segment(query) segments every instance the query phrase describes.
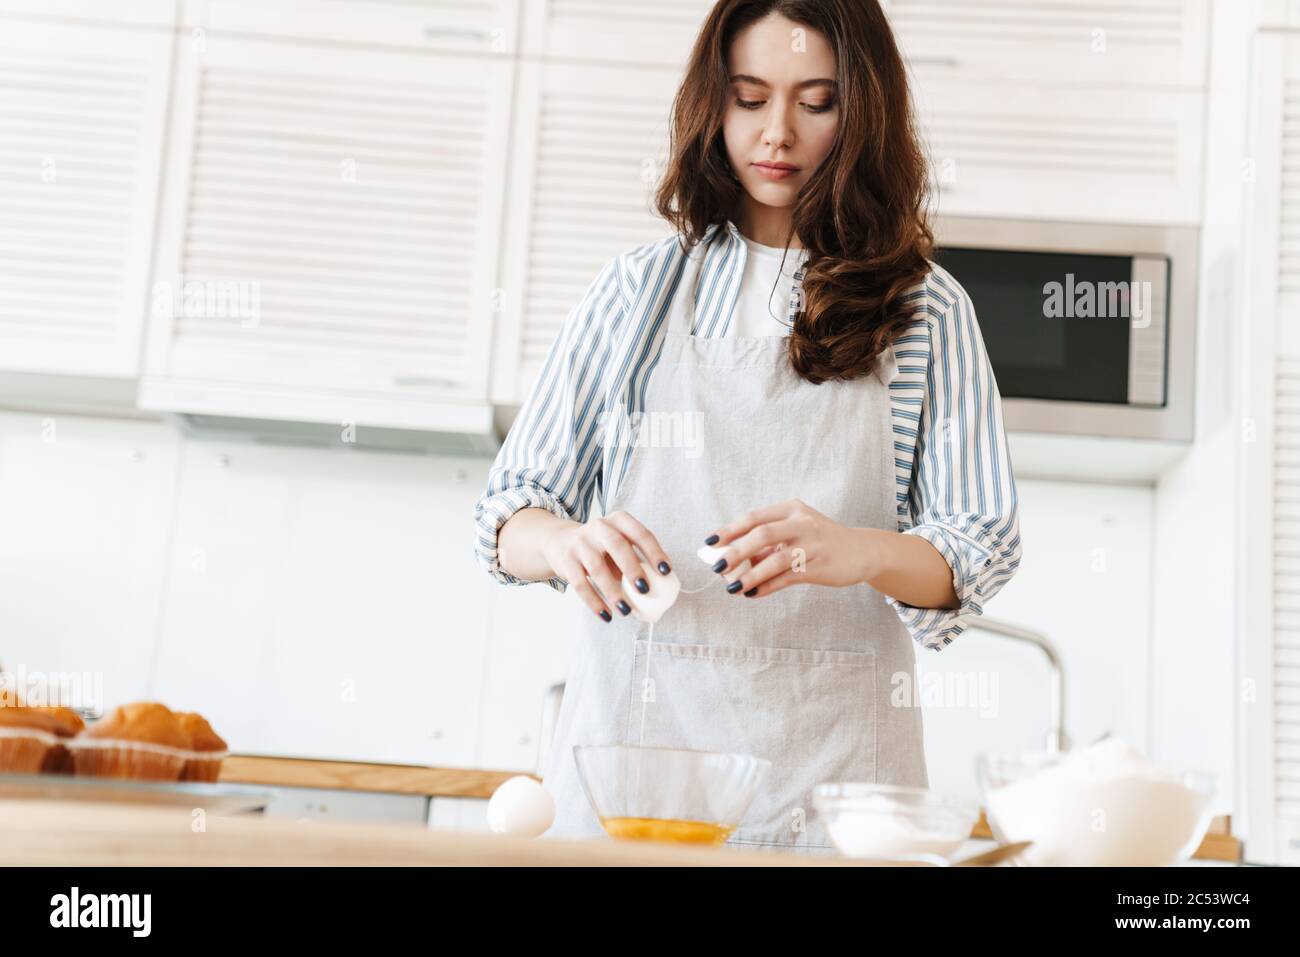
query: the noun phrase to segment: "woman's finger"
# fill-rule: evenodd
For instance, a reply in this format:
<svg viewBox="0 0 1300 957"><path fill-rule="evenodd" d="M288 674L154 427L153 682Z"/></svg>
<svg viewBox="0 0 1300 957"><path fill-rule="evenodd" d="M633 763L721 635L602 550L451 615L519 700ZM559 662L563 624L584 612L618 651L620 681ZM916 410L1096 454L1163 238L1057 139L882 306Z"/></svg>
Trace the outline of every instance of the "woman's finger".
<svg viewBox="0 0 1300 957"><path fill-rule="evenodd" d="M606 558L607 553L587 538L582 538L576 548L578 558L585 568L587 575L604 598L606 603L612 607L621 615L625 616L630 613L631 607L622 596L622 589Z"/></svg>
<svg viewBox="0 0 1300 957"><path fill-rule="evenodd" d="M738 568L748 559L753 565L763 549L772 549L780 545L788 547L791 540L795 538L799 529L795 519L786 518L769 521L758 525L741 537L733 541L720 558L725 564L720 571L725 575L727 569Z"/></svg>
<svg viewBox="0 0 1300 957"><path fill-rule="evenodd" d="M649 582L645 580L641 562L634 551L631 543L625 536L622 530L607 519L597 523L594 533L619 574L626 577L633 587L644 593L650 589Z"/></svg>
<svg viewBox="0 0 1300 957"><path fill-rule="evenodd" d="M618 528L640 551L650 565L662 574L668 575L671 571L666 552L657 539L641 522L627 512L615 511L607 519Z"/></svg>
<svg viewBox="0 0 1300 957"><path fill-rule="evenodd" d="M569 582L569 587L574 589L582 601L596 614L608 623L614 617L600 596L588 580L587 574L581 563L575 559L566 557L557 564L556 573Z"/></svg>
<svg viewBox="0 0 1300 957"><path fill-rule="evenodd" d="M778 574L762 582L754 588L746 588L741 593L746 597L759 598L772 594L792 585L803 583L808 581L805 571L787 567Z"/></svg>
<svg viewBox="0 0 1300 957"><path fill-rule="evenodd" d="M789 549L773 550L764 559L753 561L752 566L740 576L729 583L727 590L732 593L747 591L777 576L790 567ZM741 587L735 587L738 582Z"/></svg>
<svg viewBox="0 0 1300 957"><path fill-rule="evenodd" d="M720 547L729 544L739 537L749 532L758 525L786 518L792 514L796 500L794 499L758 508L747 512L731 522L719 527L706 539L705 543ZM710 540L715 534L717 540Z"/></svg>

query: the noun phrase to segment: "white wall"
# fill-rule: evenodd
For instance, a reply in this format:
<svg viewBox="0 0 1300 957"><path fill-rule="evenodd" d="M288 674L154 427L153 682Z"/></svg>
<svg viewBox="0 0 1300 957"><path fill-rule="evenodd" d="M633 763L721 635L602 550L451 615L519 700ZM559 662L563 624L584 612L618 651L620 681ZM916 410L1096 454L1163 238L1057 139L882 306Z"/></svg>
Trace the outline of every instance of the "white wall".
<svg viewBox="0 0 1300 957"><path fill-rule="evenodd" d="M6 585L0 608L0 663L30 670L102 673L105 706L148 697L205 713L238 751L532 770L544 690L562 677L567 603L546 587L508 588L496 585L473 560L472 506L486 479L487 461L220 443L183 439L165 423L0 412L0 578Z"/></svg>

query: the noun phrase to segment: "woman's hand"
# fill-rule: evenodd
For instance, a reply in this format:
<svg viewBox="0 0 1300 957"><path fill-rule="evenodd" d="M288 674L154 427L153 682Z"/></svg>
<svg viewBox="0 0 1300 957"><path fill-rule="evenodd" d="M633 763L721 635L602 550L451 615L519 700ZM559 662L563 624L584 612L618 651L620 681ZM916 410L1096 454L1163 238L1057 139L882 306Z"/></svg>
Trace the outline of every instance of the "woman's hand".
<svg viewBox="0 0 1300 957"><path fill-rule="evenodd" d="M748 559L753 567L727 586L730 593L742 592L749 597L759 597L773 593L793 584L816 584L839 587L861 583L868 578L874 545L869 530L842 526L797 498L749 512L718 530L704 541L718 547L729 546L720 559L725 565L713 569L726 577L727 568L734 569Z"/></svg>
<svg viewBox="0 0 1300 957"><path fill-rule="evenodd" d="M633 550L633 544L641 551L650 566L666 577L671 571L665 551L652 533L627 512L617 511L607 516L593 518L585 523L570 522L550 534L542 547L545 557L558 576L566 579L592 611L608 623L613 618L600 594L608 596L622 615L627 616L632 608L622 597L621 576L625 576L643 593L648 593L654 584L644 578L640 561Z"/></svg>

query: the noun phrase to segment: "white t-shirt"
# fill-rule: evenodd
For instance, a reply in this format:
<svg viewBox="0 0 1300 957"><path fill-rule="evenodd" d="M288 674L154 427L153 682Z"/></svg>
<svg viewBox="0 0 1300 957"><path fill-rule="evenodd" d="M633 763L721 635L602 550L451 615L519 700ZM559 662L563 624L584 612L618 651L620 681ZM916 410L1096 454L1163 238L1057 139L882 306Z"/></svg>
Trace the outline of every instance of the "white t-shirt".
<svg viewBox="0 0 1300 957"><path fill-rule="evenodd" d="M794 274L807 258L807 249L783 249L762 245L742 236L748 248L739 297L727 334L733 336L784 336L789 334L789 305L794 283Z"/></svg>

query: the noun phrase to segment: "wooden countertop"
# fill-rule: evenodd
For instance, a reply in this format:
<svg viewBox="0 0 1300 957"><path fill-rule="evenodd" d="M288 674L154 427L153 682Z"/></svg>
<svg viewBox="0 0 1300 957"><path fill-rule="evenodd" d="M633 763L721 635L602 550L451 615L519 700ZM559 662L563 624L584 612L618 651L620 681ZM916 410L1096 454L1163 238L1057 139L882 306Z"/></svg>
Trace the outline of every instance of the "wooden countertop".
<svg viewBox="0 0 1300 957"><path fill-rule="evenodd" d="M523 772L357 762L232 754L223 760L220 775L221 783L250 784L275 787L298 787L444 797L490 798L500 784L512 777L528 773Z"/></svg>
<svg viewBox="0 0 1300 957"><path fill-rule="evenodd" d="M246 755L231 755L222 763L221 782L281 787L295 787L421 795L429 797L460 797L489 798L498 786L508 778L522 774L537 778L528 772L450 768ZM1201 845L1193 856L1198 859L1239 862L1243 859L1242 845L1231 833L1230 819L1227 815L1214 818ZM992 838L986 818L983 812L972 831L972 838Z"/></svg>
<svg viewBox="0 0 1300 957"><path fill-rule="evenodd" d="M190 809L42 800L0 802L0 866L253 866L374 865L413 866L869 866L874 862L793 854L606 841L532 840L489 834L430 829L409 825L363 824L315 819L303 821L255 816L207 817L202 831L196 833Z"/></svg>

